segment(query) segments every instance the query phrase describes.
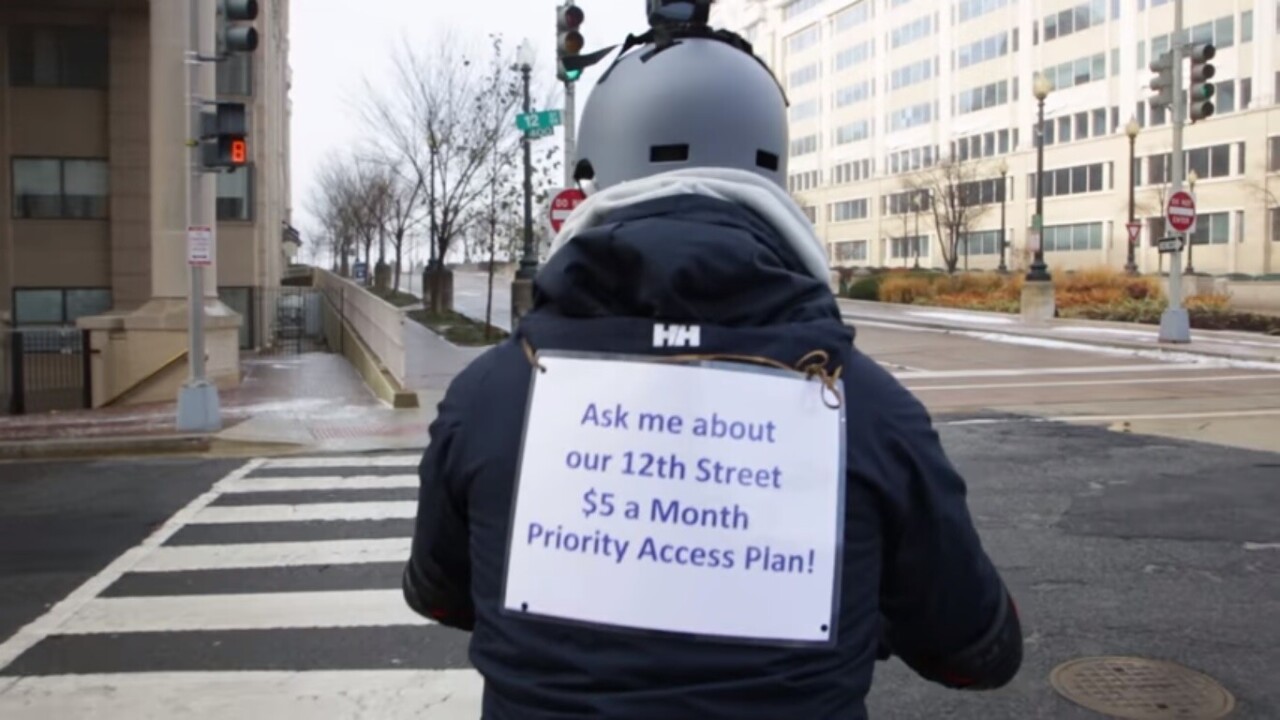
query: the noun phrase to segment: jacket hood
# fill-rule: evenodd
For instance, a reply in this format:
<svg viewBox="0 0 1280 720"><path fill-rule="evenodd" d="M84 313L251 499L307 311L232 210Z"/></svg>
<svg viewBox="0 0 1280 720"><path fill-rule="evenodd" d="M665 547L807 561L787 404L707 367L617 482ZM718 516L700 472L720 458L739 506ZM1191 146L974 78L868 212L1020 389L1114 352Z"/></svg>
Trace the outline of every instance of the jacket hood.
<svg viewBox="0 0 1280 720"><path fill-rule="evenodd" d="M590 228L580 221L572 234L561 233L551 256L535 280L535 310L571 317L628 317L737 326L754 326L822 320L841 322L838 307L825 279L817 278L803 252L753 210L739 203L702 194L678 194L658 197L612 208L607 214L594 215Z"/></svg>

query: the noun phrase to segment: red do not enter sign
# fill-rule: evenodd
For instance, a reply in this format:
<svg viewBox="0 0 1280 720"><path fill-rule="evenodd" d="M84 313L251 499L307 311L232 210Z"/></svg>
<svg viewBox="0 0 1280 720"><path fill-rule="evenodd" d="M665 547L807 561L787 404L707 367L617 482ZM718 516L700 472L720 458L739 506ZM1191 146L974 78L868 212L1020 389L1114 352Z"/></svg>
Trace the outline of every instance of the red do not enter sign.
<svg viewBox="0 0 1280 720"><path fill-rule="evenodd" d="M553 230L558 233L574 210L586 199L585 193L578 189L565 189L556 194L553 198L550 205L550 221Z"/></svg>
<svg viewBox="0 0 1280 720"><path fill-rule="evenodd" d="M1195 197L1189 192L1185 191L1177 191L1170 196L1166 204L1166 219L1171 229L1180 233L1191 232L1195 230L1197 214Z"/></svg>

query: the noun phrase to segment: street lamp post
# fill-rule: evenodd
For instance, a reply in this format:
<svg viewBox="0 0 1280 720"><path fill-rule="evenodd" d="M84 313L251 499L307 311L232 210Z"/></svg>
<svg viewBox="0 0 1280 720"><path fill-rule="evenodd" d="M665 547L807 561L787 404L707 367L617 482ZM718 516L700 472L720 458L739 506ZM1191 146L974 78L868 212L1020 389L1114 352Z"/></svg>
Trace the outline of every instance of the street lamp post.
<svg viewBox="0 0 1280 720"><path fill-rule="evenodd" d="M1193 255L1194 239L1195 233L1188 233L1187 238L1187 263L1185 272L1187 276L1191 276L1195 274L1195 269L1193 263ZM1198 179L1198 173L1193 169L1188 173L1187 180L1190 192L1194 195L1195 189Z"/></svg>
<svg viewBox="0 0 1280 720"><path fill-rule="evenodd" d="M1026 278L1029 281L1050 281L1051 279L1044 257L1043 217L1044 161L1044 115L1045 101L1052 87L1048 79L1043 73L1038 73L1034 81L1033 92L1038 104L1037 141L1036 208L1033 226L1038 237L1033 263Z"/></svg>
<svg viewBox="0 0 1280 720"><path fill-rule="evenodd" d="M914 261L914 269L919 269L920 265L920 257L919 216L920 209L919 204L919 191L915 191L912 195L911 203L914 213L914 236L912 242Z"/></svg>
<svg viewBox="0 0 1280 720"><path fill-rule="evenodd" d="M1129 157L1129 173L1130 177L1129 198L1129 221L1131 225L1136 222L1135 200L1137 179L1136 160L1136 140L1140 130L1140 126L1135 117L1131 117L1125 128L1125 132L1129 139L1130 152ZM1136 240L1131 233L1128 237L1127 261L1125 268L1126 273L1132 276L1139 274L1135 256L1136 250Z"/></svg>
<svg viewBox="0 0 1280 720"><path fill-rule="evenodd" d="M1000 263L998 269L999 273L1008 273L1006 257L1007 247L1007 229L1006 216L1008 168L1007 160L1002 159L998 168L1001 175L1000 193L1001 205L1000 257Z"/></svg>
<svg viewBox="0 0 1280 720"><path fill-rule="evenodd" d="M527 133L523 139L524 203L523 254L516 278L530 281L536 276L538 261L534 249L532 207L532 178L533 174L531 150L532 138ZM523 112L527 115L532 112L530 89L532 68L535 57L535 52L530 42L526 39L519 48L517 60L523 83Z"/></svg>

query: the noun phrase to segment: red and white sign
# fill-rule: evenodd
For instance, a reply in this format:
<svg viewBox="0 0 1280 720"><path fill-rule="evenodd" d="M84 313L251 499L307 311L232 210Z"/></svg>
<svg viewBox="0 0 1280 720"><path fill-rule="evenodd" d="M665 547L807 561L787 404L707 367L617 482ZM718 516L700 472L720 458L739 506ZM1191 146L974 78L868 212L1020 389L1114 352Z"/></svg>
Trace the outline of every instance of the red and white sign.
<svg viewBox="0 0 1280 720"><path fill-rule="evenodd" d="M187 233L188 245L188 265L195 267L207 267L213 265L214 253L213 228L205 226L190 226Z"/></svg>
<svg viewBox="0 0 1280 720"><path fill-rule="evenodd" d="M550 220L552 229L558 233L574 210L586 199L585 193L578 189L572 188L562 190L553 197L550 206Z"/></svg>
<svg viewBox="0 0 1280 720"><path fill-rule="evenodd" d="M1133 222L1125 224L1128 231L1130 244L1136 244L1138 241L1142 227L1141 223Z"/></svg>
<svg viewBox="0 0 1280 720"><path fill-rule="evenodd" d="M1195 197L1188 191L1177 191L1170 196L1166 205L1166 220L1171 229L1179 233L1187 233L1192 232L1196 229L1197 213Z"/></svg>

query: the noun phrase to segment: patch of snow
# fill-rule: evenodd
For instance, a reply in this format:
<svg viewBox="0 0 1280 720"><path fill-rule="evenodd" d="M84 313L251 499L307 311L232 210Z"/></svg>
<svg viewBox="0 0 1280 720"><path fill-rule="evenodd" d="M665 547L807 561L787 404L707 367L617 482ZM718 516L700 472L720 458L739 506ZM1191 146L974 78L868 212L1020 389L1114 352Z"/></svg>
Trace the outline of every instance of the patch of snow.
<svg viewBox="0 0 1280 720"><path fill-rule="evenodd" d="M1280 543L1260 543L1246 542L1244 545L1244 550L1249 551L1280 550Z"/></svg>
<svg viewBox="0 0 1280 720"><path fill-rule="evenodd" d="M1010 324L1016 321L1012 318L972 314L960 312L930 311L911 311L906 314L917 317L957 322L967 322L979 324Z"/></svg>

